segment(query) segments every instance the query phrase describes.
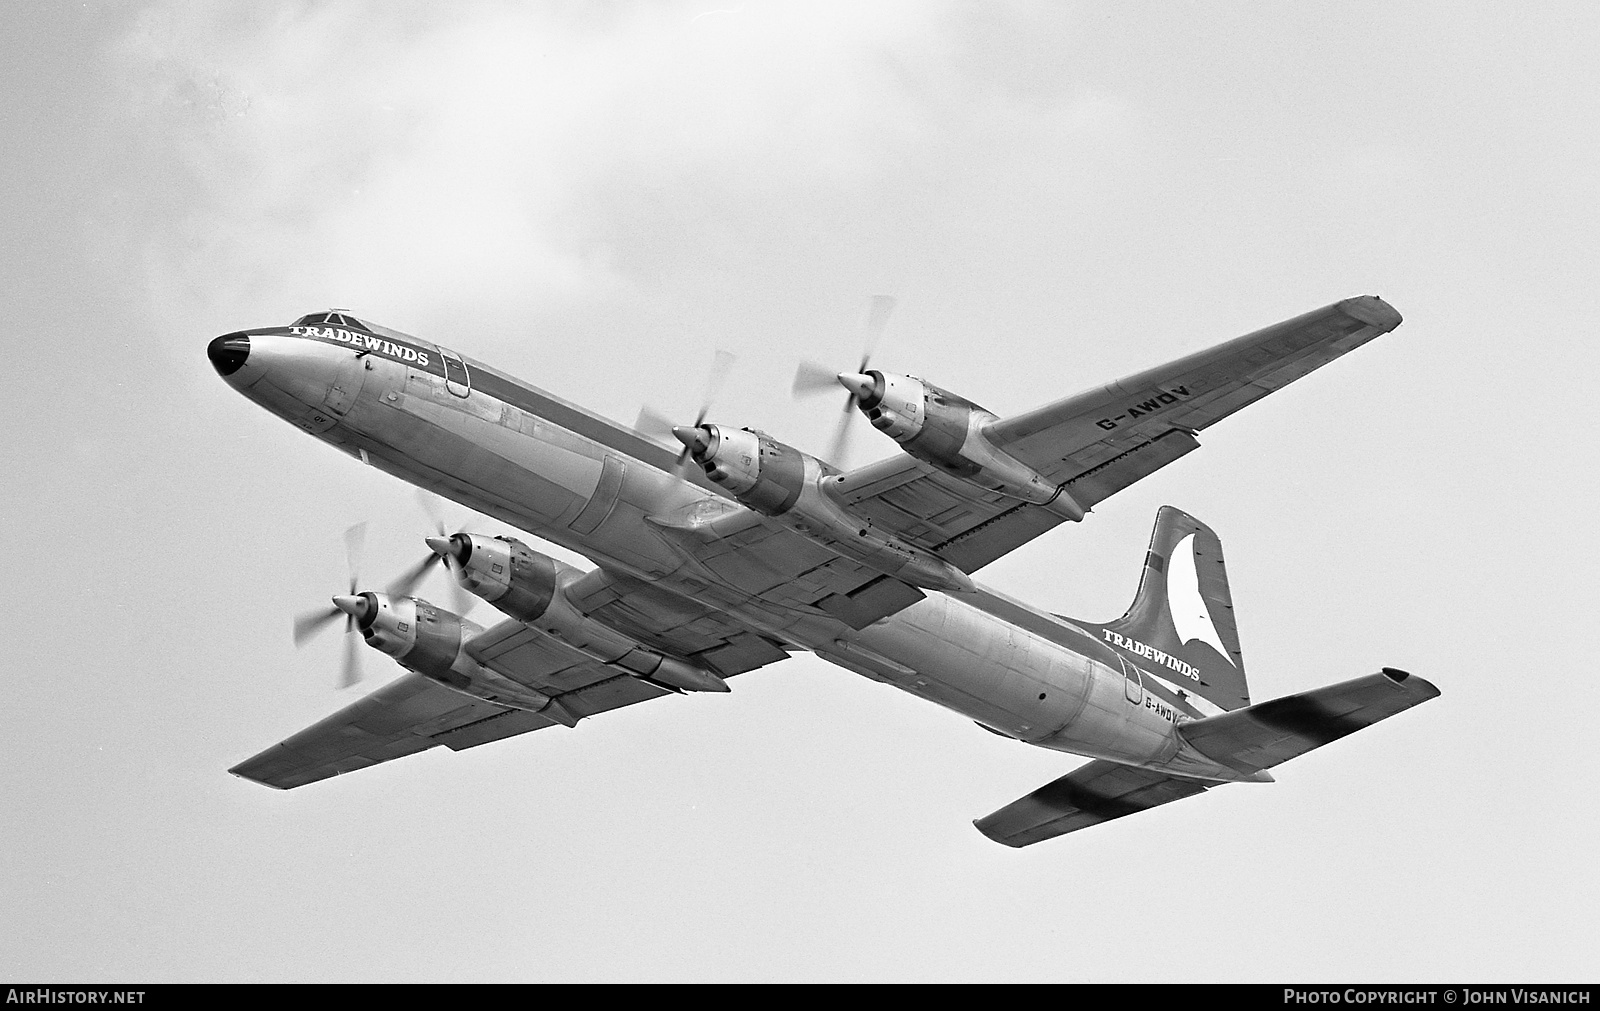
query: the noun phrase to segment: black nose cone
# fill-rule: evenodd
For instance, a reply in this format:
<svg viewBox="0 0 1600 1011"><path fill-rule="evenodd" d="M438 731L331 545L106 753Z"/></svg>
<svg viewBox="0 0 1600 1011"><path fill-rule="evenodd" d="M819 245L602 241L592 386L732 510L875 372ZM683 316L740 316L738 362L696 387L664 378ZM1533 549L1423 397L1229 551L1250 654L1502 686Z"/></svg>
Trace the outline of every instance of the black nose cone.
<svg viewBox="0 0 1600 1011"><path fill-rule="evenodd" d="M208 344L207 353L208 357L219 374L224 377L231 375L243 366L248 357L250 348L249 338L246 334L236 333L217 337Z"/></svg>

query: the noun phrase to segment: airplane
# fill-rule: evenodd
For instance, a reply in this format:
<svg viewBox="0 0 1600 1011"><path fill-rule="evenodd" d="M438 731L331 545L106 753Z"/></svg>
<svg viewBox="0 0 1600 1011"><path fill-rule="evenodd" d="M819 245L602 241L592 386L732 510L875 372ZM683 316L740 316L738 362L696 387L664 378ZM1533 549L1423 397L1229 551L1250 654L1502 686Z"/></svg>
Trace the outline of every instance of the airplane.
<svg viewBox="0 0 1600 1011"><path fill-rule="evenodd" d="M1395 668L1260 703L1251 702L1219 536L1206 524L1171 505L1159 509L1133 604L1107 624L1055 615L976 582L973 573L1199 447L1199 431L1401 324L1401 315L1377 296L1357 296L1007 419L918 377L862 367L832 377L846 394L846 418L862 414L904 452L848 472L759 431L695 419L658 438L607 419L443 346L332 309L211 339L207 358L228 385L271 412L366 464L592 560L587 571L540 552L513 536L439 530L421 563L382 592L353 585L300 631L340 622L404 668L404 675L228 771L251 781L286 790L436 747L459 751L673 694L728 692L731 679L803 651L956 712L1001 736L1091 761L973 823L989 839L1018 848L1237 782L1271 782L1270 768L1439 695L1433 683ZM426 571L437 564L502 616L487 628L410 594Z"/></svg>

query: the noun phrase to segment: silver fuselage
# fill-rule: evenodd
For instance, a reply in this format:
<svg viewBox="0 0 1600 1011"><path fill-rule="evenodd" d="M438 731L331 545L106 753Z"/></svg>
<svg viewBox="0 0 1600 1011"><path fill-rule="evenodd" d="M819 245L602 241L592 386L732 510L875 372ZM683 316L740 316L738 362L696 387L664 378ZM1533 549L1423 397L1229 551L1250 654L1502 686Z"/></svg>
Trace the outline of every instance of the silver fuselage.
<svg viewBox="0 0 1600 1011"><path fill-rule="evenodd" d="M786 570L781 538L745 549L739 567L711 570L695 557L708 531L773 523L738 504L700 475L676 468L673 453L627 429L473 361L409 336L385 330L407 354L361 352L366 336L316 327L272 327L247 331L248 357L225 381L262 406L374 467L581 554L609 571L715 607L762 634L962 714L995 732L1045 748L1224 781L1242 776L1197 754L1175 731L1189 716L1146 693L1118 654L1080 627L981 587L975 594L932 592L910 607L858 630L825 613L776 606L760 598ZM450 370L439 368L439 355L454 359Z"/></svg>

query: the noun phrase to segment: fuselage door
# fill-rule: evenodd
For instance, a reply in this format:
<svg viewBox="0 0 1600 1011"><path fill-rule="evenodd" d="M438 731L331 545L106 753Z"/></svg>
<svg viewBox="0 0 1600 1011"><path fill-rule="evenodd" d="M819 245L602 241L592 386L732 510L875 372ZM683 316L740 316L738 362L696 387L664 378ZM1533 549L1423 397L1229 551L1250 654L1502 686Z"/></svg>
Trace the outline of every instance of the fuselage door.
<svg viewBox="0 0 1600 1011"><path fill-rule="evenodd" d="M1118 660L1125 678L1125 696L1130 703L1137 705L1142 704L1144 695L1141 674L1138 668L1132 665L1119 656Z"/></svg>
<svg viewBox="0 0 1600 1011"><path fill-rule="evenodd" d="M459 356L454 352L441 346L439 350L443 359L446 376L446 384L450 393L464 398L470 394L470 377L468 371Z"/></svg>

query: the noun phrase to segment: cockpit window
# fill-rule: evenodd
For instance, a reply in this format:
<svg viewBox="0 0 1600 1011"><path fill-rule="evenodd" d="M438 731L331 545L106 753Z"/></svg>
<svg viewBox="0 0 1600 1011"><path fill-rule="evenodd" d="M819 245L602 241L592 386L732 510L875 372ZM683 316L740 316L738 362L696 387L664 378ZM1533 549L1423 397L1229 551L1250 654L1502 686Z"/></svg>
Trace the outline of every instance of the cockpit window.
<svg viewBox="0 0 1600 1011"><path fill-rule="evenodd" d="M345 314L327 312L306 315L296 320L293 326L327 325L340 326L346 326L370 331L370 327L355 317Z"/></svg>

